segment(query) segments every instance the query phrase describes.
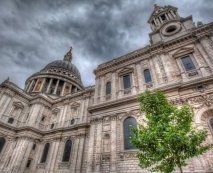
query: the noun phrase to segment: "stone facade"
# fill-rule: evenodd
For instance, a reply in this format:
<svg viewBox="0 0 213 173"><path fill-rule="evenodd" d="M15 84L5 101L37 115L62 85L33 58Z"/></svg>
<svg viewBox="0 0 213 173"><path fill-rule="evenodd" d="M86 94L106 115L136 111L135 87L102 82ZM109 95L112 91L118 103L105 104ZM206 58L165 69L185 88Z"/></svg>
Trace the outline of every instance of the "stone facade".
<svg viewBox="0 0 213 173"><path fill-rule="evenodd" d="M213 23L205 24L200 23L196 26L193 22L191 16L184 18L180 17L176 8L172 6L162 7L155 5L154 10L148 22L153 30L150 34L150 45L98 66L95 71L96 81L95 86L83 87L78 69L71 63L72 57L71 50L64 56L64 60L55 61L47 65L44 69L28 78L24 91L8 80L4 81L0 86L0 172L5 173L103 173L148 173L140 168L136 157L137 149L124 149L124 121L129 117L136 119L138 123L145 123L144 114L139 111L137 96L146 90L154 90L159 89L165 92L171 102L179 106L188 102L194 110L194 125L198 128L204 128L208 130L207 142L212 144L213 125ZM213 152L211 151L204 155L188 160L188 166L184 167L184 172L198 173L205 172L213 172ZM73 143L69 151L64 152L69 140ZM68 160L64 161L65 153L69 152Z"/></svg>

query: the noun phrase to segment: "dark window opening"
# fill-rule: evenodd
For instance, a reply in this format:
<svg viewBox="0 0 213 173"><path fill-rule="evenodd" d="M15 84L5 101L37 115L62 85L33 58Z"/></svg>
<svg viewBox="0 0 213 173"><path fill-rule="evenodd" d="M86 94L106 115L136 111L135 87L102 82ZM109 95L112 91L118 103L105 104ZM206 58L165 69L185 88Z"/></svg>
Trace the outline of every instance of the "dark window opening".
<svg viewBox="0 0 213 173"><path fill-rule="evenodd" d="M6 141L4 137L0 137L0 154L3 149Z"/></svg>
<svg viewBox="0 0 213 173"><path fill-rule="evenodd" d="M57 81L57 79L53 79L52 82L51 86L50 87L50 92L48 93L53 94L54 94L55 89Z"/></svg>
<svg viewBox="0 0 213 173"><path fill-rule="evenodd" d="M177 28L175 25L171 25L173 26L169 26L166 30L167 33L171 33L175 31Z"/></svg>
<svg viewBox="0 0 213 173"><path fill-rule="evenodd" d="M70 123L72 126L75 122L75 119L72 119Z"/></svg>
<svg viewBox="0 0 213 173"><path fill-rule="evenodd" d="M45 163L48 155L50 144L48 143L46 143L44 147L41 159L40 163Z"/></svg>
<svg viewBox="0 0 213 173"><path fill-rule="evenodd" d="M144 72L144 77L145 83L149 83L152 82L151 74L149 69L145 69Z"/></svg>
<svg viewBox="0 0 213 173"><path fill-rule="evenodd" d="M8 123L13 124L14 120L14 118L9 118L8 121Z"/></svg>
<svg viewBox="0 0 213 173"><path fill-rule="evenodd" d="M63 155L62 162L69 162L70 158L71 151L72 147L72 142L73 141L69 140L65 143L64 151Z"/></svg>
<svg viewBox="0 0 213 173"><path fill-rule="evenodd" d="M160 16L163 21L167 20L166 19L166 18L165 14L164 14Z"/></svg>
<svg viewBox="0 0 213 173"><path fill-rule="evenodd" d="M209 122L212 130L213 130L213 118L211 118Z"/></svg>
<svg viewBox="0 0 213 173"><path fill-rule="evenodd" d="M71 91L71 93L74 93L76 90L76 86L72 86Z"/></svg>
<svg viewBox="0 0 213 173"><path fill-rule="evenodd" d="M136 120L134 119L136 118L130 117L129 117L125 119L123 124L124 138L124 149L126 150L131 149L135 149L136 147L132 144L130 139L133 135L133 133L131 129L134 128L136 128L137 124Z"/></svg>
<svg viewBox="0 0 213 173"><path fill-rule="evenodd" d="M186 71L194 70L195 68L194 64L190 56L186 56L186 57L181 58L181 60Z"/></svg>
<svg viewBox="0 0 213 173"><path fill-rule="evenodd" d="M45 81L44 86L43 84L42 92L46 92L47 90L48 85L50 81L50 78L46 78Z"/></svg>
<svg viewBox="0 0 213 173"><path fill-rule="evenodd" d="M32 149L33 150L37 149L36 148L36 144L34 142Z"/></svg>
<svg viewBox="0 0 213 173"><path fill-rule="evenodd" d="M106 85L106 95L110 95L111 93L111 82L107 82Z"/></svg>
<svg viewBox="0 0 213 173"><path fill-rule="evenodd" d="M52 126L49 128L53 129L54 127L54 123L50 125Z"/></svg>
<svg viewBox="0 0 213 173"><path fill-rule="evenodd" d="M130 75L128 74L129 75L124 75L123 78L123 83L124 89L127 89L131 87Z"/></svg>
<svg viewBox="0 0 213 173"><path fill-rule="evenodd" d="M27 162L27 163L26 167L29 168L31 163L31 159L30 158Z"/></svg>
<svg viewBox="0 0 213 173"><path fill-rule="evenodd" d="M61 81L60 79L59 83L56 93L58 95L60 95L63 87L64 81Z"/></svg>
<svg viewBox="0 0 213 173"><path fill-rule="evenodd" d="M41 120L41 122L44 122L45 118L45 116L43 116Z"/></svg>

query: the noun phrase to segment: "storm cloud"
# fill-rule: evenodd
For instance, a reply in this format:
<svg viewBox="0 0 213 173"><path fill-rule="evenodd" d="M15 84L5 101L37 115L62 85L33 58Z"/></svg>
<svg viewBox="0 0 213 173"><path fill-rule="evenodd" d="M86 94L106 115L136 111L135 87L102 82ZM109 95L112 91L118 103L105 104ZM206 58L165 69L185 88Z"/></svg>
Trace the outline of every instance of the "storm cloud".
<svg viewBox="0 0 213 173"><path fill-rule="evenodd" d="M147 21L153 9L153 5L156 3L161 6L166 5L172 5L178 7L180 16L184 17L192 15L195 22L200 21L207 23L213 21L213 0L183 0L179 1L141 0L4 0L0 0L0 83L10 76L10 80L22 87L27 77L40 70L48 63L57 59L62 59L64 55L72 45L73 49L73 63L77 66L80 71L84 86L93 85L95 79L93 72L97 65L149 44L149 39L148 34L150 31Z"/></svg>

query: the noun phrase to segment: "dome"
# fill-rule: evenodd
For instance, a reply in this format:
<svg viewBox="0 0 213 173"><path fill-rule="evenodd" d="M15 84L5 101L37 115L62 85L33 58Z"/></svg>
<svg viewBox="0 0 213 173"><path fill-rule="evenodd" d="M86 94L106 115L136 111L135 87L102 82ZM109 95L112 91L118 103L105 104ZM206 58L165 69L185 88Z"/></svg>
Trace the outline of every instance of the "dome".
<svg viewBox="0 0 213 173"><path fill-rule="evenodd" d="M82 83L81 78L79 71L75 65L71 63L72 57L72 47L63 58L65 59L61 60L56 60L46 65L41 71L36 73L29 77L26 81L25 87L27 92L33 94L44 93L54 98L60 97L63 96L77 92L83 89L84 88Z"/></svg>
<svg viewBox="0 0 213 173"><path fill-rule="evenodd" d="M41 71L45 71L52 68L60 68L64 70L66 70L74 74L79 80L81 79L79 71L75 65L68 61L61 60L57 60L55 61L54 61L45 66L43 70Z"/></svg>

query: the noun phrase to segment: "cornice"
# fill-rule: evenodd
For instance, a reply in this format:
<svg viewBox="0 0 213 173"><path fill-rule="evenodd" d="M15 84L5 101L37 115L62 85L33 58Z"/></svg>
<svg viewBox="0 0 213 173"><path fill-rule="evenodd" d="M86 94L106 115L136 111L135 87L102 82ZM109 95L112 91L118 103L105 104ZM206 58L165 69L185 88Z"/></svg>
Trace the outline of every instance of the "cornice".
<svg viewBox="0 0 213 173"><path fill-rule="evenodd" d="M188 33L183 36L174 39L166 42L161 42L151 45L149 45L143 48L134 51L122 56L100 65L98 67L94 72L96 76L97 77L101 76L109 72L111 72L123 67L136 63L144 59L150 58L156 54L161 53L163 53L169 50L176 49L178 45L179 46L183 46L184 44L191 43L195 42L198 39L205 36L213 34L212 33L213 22L193 29Z"/></svg>
<svg viewBox="0 0 213 173"><path fill-rule="evenodd" d="M100 104L89 107L88 110L91 113L99 111L108 109L113 108L117 106L123 105L131 103L133 103L137 102L137 99L139 94L134 95L129 97L120 98L122 99L113 100L109 102L105 102ZM205 78L196 79L188 82L184 82L184 84L182 81L165 86L162 86L157 88L151 89L152 91L156 90L160 90L166 92L168 92L172 90L178 90L189 87L194 86L196 84L202 83L202 84L213 80L213 76L209 77L209 76Z"/></svg>
<svg viewBox="0 0 213 173"><path fill-rule="evenodd" d="M9 125L5 123L0 122L0 127L4 128L8 130L12 131L17 134L22 134L22 136L29 136L25 134L33 134L33 133L37 135L43 136L56 134L61 133L70 132L68 131L73 131L81 129L87 129L91 126L90 125L89 123L84 123L76 125L75 125L68 127L63 127L55 129L52 129L44 131L40 130L40 129L29 126L20 127L16 127Z"/></svg>

